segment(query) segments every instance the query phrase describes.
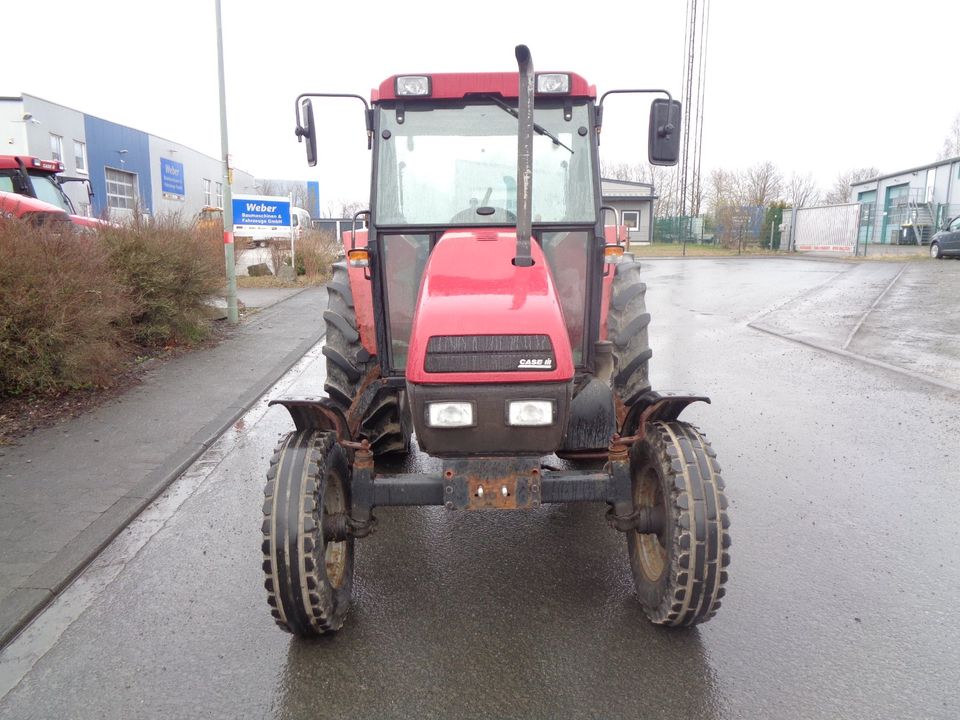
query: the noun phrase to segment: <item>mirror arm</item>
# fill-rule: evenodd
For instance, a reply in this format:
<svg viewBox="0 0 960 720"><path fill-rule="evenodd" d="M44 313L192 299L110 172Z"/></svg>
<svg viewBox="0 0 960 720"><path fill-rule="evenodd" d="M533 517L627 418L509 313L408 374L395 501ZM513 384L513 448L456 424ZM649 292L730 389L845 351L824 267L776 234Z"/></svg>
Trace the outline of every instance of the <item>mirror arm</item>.
<svg viewBox="0 0 960 720"><path fill-rule="evenodd" d="M354 98L359 100L363 103L365 110L365 121L368 140L368 149L372 149L373 125L373 111L365 98L357 94L341 93L303 93L298 95L295 101L295 112L296 124L295 133L298 139L298 142L302 142L303 137L307 135L307 129L303 127L301 116L301 101L306 98Z"/></svg>
<svg viewBox="0 0 960 720"><path fill-rule="evenodd" d="M617 94L633 94L656 93L661 93L666 95L668 101L672 102L672 95L667 89L615 89L603 93L597 106L596 117L596 130L599 135L602 124L603 108L603 103L608 95ZM662 137L673 131L672 127L663 127L657 129L659 137Z"/></svg>

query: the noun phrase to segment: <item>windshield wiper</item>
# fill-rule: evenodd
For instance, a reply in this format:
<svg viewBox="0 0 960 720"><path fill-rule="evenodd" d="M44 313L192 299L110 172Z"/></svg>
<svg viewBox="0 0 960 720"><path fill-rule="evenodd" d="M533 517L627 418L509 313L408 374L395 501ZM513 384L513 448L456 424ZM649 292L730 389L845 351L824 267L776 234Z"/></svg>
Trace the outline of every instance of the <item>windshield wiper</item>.
<svg viewBox="0 0 960 720"><path fill-rule="evenodd" d="M575 151L565 144L549 131L538 124L534 122L533 127L534 131L541 135L548 137L553 143L567 149L572 155ZM484 98L492 101L498 106L519 120L519 116L518 111L511 107L495 96L485 94Z"/></svg>

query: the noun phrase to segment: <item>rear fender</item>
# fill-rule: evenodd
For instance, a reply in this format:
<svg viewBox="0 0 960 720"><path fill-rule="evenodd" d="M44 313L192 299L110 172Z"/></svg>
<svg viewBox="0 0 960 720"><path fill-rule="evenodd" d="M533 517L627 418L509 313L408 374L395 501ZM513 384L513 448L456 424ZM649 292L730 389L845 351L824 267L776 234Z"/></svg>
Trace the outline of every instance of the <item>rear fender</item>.
<svg viewBox="0 0 960 720"><path fill-rule="evenodd" d="M621 437L626 437L644 434L646 422L675 421L690 404L697 402L711 403L710 397L705 396L668 393L662 394L654 391L650 391L640 396L629 408L619 432Z"/></svg>
<svg viewBox="0 0 960 720"><path fill-rule="evenodd" d="M371 282L365 275L365 268L359 267L352 267L346 259L347 266L358 329L362 346L372 355L377 355L376 336ZM357 229L355 246L359 248L366 247L368 243L368 231L364 229ZM346 253L354 246L353 235L352 231L345 231L343 235L343 243Z"/></svg>
<svg viewBox="0 0 960 720"><path fill-rule="evenodd" d="M612 268L605 266L602 282L600 328L599 340L608 340L607 323L612 291L612 285L615 272ZM605 225L604 230L604 239L607 244L623 244L628 242L628 231L626 226L615 226Z"/></svg>

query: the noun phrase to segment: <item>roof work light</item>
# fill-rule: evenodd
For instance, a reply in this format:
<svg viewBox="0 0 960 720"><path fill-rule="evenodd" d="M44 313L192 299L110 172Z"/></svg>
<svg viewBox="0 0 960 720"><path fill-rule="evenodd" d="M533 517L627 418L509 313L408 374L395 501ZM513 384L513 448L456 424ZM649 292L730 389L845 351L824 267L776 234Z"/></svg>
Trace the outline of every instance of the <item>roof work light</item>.
<svg viewBox="0 0 960 720"><path fill-rule="evenodd" d="M397 96L418 96L425 97L431 95L430 78L427 76L398 76L396 79L395 91Z"/></svg>

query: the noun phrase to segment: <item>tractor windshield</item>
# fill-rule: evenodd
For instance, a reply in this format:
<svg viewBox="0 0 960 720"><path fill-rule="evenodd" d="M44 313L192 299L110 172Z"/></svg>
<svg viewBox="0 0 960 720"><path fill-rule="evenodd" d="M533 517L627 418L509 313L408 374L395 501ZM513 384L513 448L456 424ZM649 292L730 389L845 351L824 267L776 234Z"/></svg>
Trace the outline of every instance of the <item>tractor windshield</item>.
<svg viewBox="0 0 960 720"><path fill-rule="evenodd" d="M423 107L408 105L401 111L390 107L380 107L375 223L381 225L512 225L516 223L517 119L492 100L476 104ZM593 224L596 218L587 103L574 104L567 120L562 104L553 106L545 104L536 106L535 121L544 132L534 135L532 211L534 223Z"/></svg>
<svg viewBox="0 0 960 720"><path fill-rule="evenodd" d="M39 173L29 172L36 197L43 201L54 205L69 213L75 213L72 205L63 191L52 175L45 173Z"/></svg>

